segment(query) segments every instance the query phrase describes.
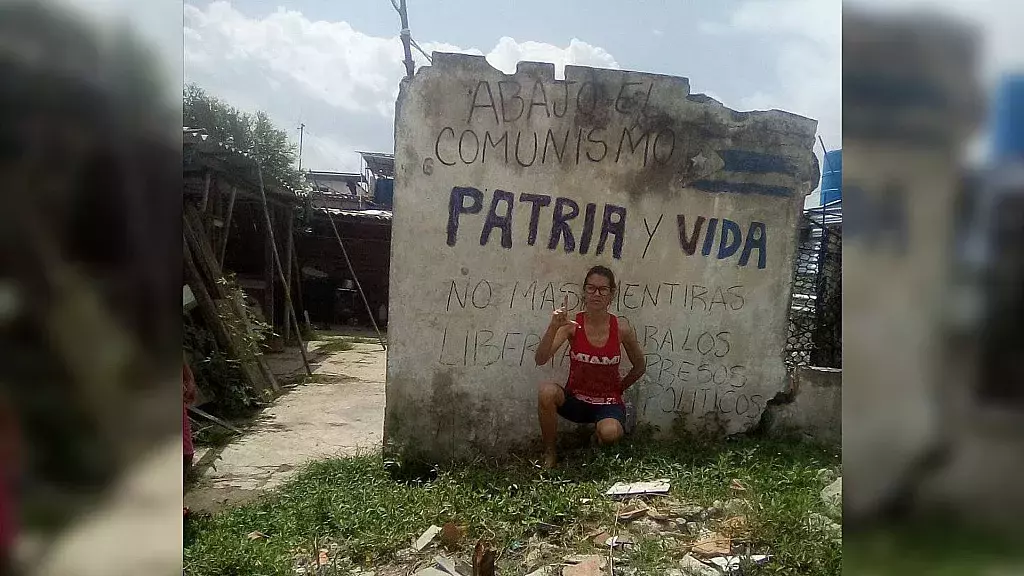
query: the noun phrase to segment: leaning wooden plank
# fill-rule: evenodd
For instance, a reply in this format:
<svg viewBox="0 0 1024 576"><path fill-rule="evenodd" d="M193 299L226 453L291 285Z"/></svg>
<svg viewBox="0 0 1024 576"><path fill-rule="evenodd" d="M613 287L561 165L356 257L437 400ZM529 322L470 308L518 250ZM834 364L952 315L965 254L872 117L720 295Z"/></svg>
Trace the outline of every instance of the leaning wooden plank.
<svg viewBox="0 0 1024 576"><path fill-rule="evenodd" d="M219 281L223 277L223 273L215 257L207 236L202 226L198 212L190 205L186 203L183 214L183 230L193 251L193 255L200 271L204 274L213 298L226 298L226 291Z"/></svg>
<svg viewBox="0 0 1024 576"><path fill-rule="evenodd" d="M223 232L218 263L223 268L227 247L230 237L233 214L237 192L237 186L231 185L231 193L226 216Z"/></svg>
<svg viewBox="0 0 1024 576"><path fill-rule="evenodd" d="M199 214L195 210L186 211L188 223L193 233L194 243L202 257L208 274L215 275L218 280L223 277L219 264L214 258L214 252L206 237L196 233ZM242 329L247 333L252 334L252 328L249 322L244 303L235 294L231 294L227 289L218 282L217 287L218 293L231 304L229 313L240 320ZM247 360L246 368L253 371L258 371L267 387L275 393L279 393L281 388L274 375L267 365L261 354L254 351L251 362Z"/></svg>
<svg viewBox="0 0 1024 576"><path fill-rule="evenodd" d="M210 295L195 262L188 242L183 240L184 279L196 300L200 311L209 328L220 345L228 349L232 354L234 343L226 327L218 314L214 299Z"/></svg>
<svg viewBox="0 0 1024 576"><path fill-rule="evenodd" d="M261 355L257 355L255 359L258 368L265 380L269 383L270 387L274 392L279 393L282 391L281 387L272 371L269 368L265 361L264 357Z"/></svg>
<svg viewBox="0 0 1024 576"><path fill-rule="evenodd" d="M291 320L294 324L302 358L308 377L313 375L308 358L305 343L301 335L297 317L290 296L290 287L285 277L281 259L275 242L273 225L264 186L261 166L257 163L256 167L259 181L266 230L273 260L272 264L276 267L277 276L281 283L284 291L285 308L285 322Z"/></svg>
<svg viewBox="0 0 1024 576"><path fill-rule="evenodd" d="M224 348L231 357L241 360L241 371L247 385L258 392L268 389L268 384L250 361L246 361L248 355L232 335L222 316L215 301L211 296L195 262L194 256L188 242L183 240L183 257L185 265L185 280L195 297L207 325L213 333L216 341Z"/></svg>
<svg viewBox="0 0 1024 576"><path fill-rule="evenodd" d="M208 200L202 208L202 221L206 232L211 241L214 237L214 227L213 223L215 211L219 205L223 204L223 196L218 182L213 182L208 195Z"/></svg>
<svg viewBox="0 0 1024 576"><path fill-rule="evenodd" d="M235 341L235 346L240 352L239 359L243 368L255 374L259 374L262 383L261 388L256 390L268 389L278 393L281 389L273 376L262 361L262 355L251 343L247 342L245 334L251 334L244 310L238 309L236 299L230 297L215 301L221 318L230 324L233 329L231 333Z"/></svg>
<svg viewBox="0 0 1024 576"><path fill-rule="evenodd" d="M248 333L252 332L245 310L244 304L230 294L228 290L218 282L223 276L222 270L215 257L213 249L207 237L203 234L198 212L191 206L186 204L184 212L184 225L194 251L199 255L197 259L207 276L212 279L215 286L211 289L216 293L215 298L228 300L230 304L230 312L226 312L239 319L240 329ZM243 368L252 371L258 371L261 376L261 385L257 390L269 389L276 393L281 391L280 385L260 354L253 352L251 361L248 354L243 361Z"/></svg>
<svg viewBox="0 0 1024 576"><path fill-rule="evenodd" d="M295 242L293 237L293 249L292 247L293 255L292 261L295 272L295 281L294 285L297 305L297 310L302 310L307 330L311 333L312 331L307 312L303 302L302 289L302 274L298 256L294 246Z"/></svg>
<svg viewBox="0 0 1024 576"><path fill-rule="evenodd" d="M222 420L198 408L189 406L188 410L233 432L237 434L242 434L241 430Z"/></svg>
<svg viewBox="0 0 1024 576"><path fill-rule="evenodd" d="M207 170L204 175L204 187L202 199L201 204L202 209L205 211L209 203L209 196L212 176L211 172Z"/></svg>
<svg viewBox="0 0 1024 576"><path fill-rule="evenodd" d="M286 234L285 263L284 267L285 271L285 279L286 293L290 293L292 282L293 234L293 226L294 216L290 211L286 211ZM284 328L284 339L286 346L290 341L292 323L288 322L286 317ZM293 313L294 315L294 301L293 303Z"/></svg>
<svg viewBox="0 0 1024 576"><path fill-rule="evenodd" d="M261 354L255 354L255 360L258 368L264 378L275 392L280 392L281 388L274 375L269 368ZM233 313L239 316L242 320L247 331L252 332L252 327L245 311L244 304L241 293L235 292L232 299Z"/></svg>

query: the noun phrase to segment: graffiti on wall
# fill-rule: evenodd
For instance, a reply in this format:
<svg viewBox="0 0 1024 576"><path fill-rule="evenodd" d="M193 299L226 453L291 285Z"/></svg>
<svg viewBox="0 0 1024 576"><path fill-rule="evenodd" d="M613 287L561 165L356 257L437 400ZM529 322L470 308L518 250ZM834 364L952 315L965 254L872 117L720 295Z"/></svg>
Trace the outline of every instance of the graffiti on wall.
<svg viewBox="0 0 1024 576"><path fill-rule="evenodd" d="M713 411L740 416L760 414L765 402L763 395L749 392L746 361L738 356L733 343L739 335L726 328L732 316L744 313L751 295L745 286L725 284L710 286L679 281L635 282L625 278L619 282L610 308L611 312L630 321L647 360L647 372L629 393L642 416L657 411L664 413L704 414ZM529 278L474 278L464 276L450 279L443 288L444 324L434 350L437 365L448 367L498 367L517 368L531 366L536 348L542 338L548 314L566 302L571 310L580 310L583 304L582 283ZM522 326L480 327L476 319L477 313L487 310L537 318L536 323ZM560 370L568 366L567 346L552 364ZM644 321L640 318L674 317L687 318L681 323Z"/></svg>
<svg viewBox="0 0 1024 576"><path fill-rule="evenodd" d="M434 140L433 155L427 158L432 166L436 162L446 166L498 163L526 168L545 164L618 163L637 161L643 166L668 163L677 151L677 135L671 127L664 126L649 130L634 126L613 130L601 126L583 127L549 128L544 131L516 128L515 124L538 117L560 119L568 115L589 116L612 113L627 117L646 116L655 82L623 81L614 96L603 93L601 85L590 82L534 80L527 86L517 80L493 82L481 79L470 92L465 128L457 130L454 126L441 127Z"/></svg>
<svg viewBox="0 0 1024 576"><path fill-rule="evenodd" d="M480 227L479 246L488 246L493 236L498 239L493 243L510 250L514 243L514 225L517 208L521 218L529 218L528 235L518 241L534 247L539 241L549 250L562 250L567 253L589 254L603 255L611 240L610 252L613 258L621 260L626 236L627 208L612 204L585 203L581 209L580 202L571 198L529 193L516 194L502 190L494 189L488 202L483 191L473 187L455 186L450 191L445 243L451 248L458 244L460 227L468 217L477 216L475 223ZM674 217L680 249L688 256L700 255L721 260L736 257L736 264L746 267L754 255L757 269L764 269L767 264L767 227L763 222L751 221L744 230L738 222L725 218L678 214ZM641 259L645 256L665 216L660 214L653 229L645 217L644 224L648 238ZM483 215L485 203L489 206Z"/></svg>
<svg viewBox="0 0 1024 576"><path fill-rule="evenodd" d="M737 140L723 140L707 128L715 119L675 117L654 105L663 79L631 80L610 83L525 77L467 81L458 93L439 89L428 98L422 112L446 115L421 137L414 165L419 189L427 191L430 228L418 229L416 237L446 258L462 258L461 276L431 279L425 288L434 306L427 341L437 373L454 374L472 387L483 381L519 386L505 380L533 374L534 356L551 312L567 301L571 311L582 310L582 281L567 281L545 266L528 263L558 256L578 257L580 264L607 262L621 275L610 310L633 325L646 358L647 372L626 394L643 418L664 421L662 415L719 413L734 421L758 417L765 407L765 354L752 327L765 315L749 304L774 298L780 245L792 237L773 217L785 202L762 204L764 197L793 197L791 179L800 172L797 161ZM538 183L552 180L552 170L579 171L583 179L601 174L633 175L645 169L667 177L656 186L670 187L681 170L687 174L683 186L698 192L733 193L756 201L700 202L697 209L675 199L648 203L631 191L591 194L589 190L620 181L611 177L552 189ZM713 179L718 173L779 175L766 181ZM566 346L551 364L563 374L569 363ZM521 274L498 264L513 260L528 266ZM643 280L627 277L639 266Z"/></svg>

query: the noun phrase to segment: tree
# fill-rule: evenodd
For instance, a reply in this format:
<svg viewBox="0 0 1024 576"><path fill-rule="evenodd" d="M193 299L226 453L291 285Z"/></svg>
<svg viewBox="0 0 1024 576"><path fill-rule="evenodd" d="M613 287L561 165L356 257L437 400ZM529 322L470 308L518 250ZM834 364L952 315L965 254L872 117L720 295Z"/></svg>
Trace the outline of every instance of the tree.
<svg viewBox="0 0 1024 576"><path fill-rule="evenodd" d="M265 112L259 111L254 115L241 111L211 95L195 84L187 84L184 89L183 102L183 126L204 129L213 137L251 155L260 162L265 175L273 176L294 188L303 188L303 179L300 172L295 168L296 158L296 147L289 142L287 133L274 126Z"/></svg>

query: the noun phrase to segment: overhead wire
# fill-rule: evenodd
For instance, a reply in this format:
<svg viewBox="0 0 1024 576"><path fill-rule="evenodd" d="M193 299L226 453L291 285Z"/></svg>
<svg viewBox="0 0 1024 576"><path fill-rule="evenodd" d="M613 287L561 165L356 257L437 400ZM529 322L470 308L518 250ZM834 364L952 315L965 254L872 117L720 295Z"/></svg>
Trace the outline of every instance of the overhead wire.
<svg viewBox="0 0 1024 576"><path fill-rule="evenodd" d="M411 34L411 30L407 28L403 28L399 33L403 36L407 36L411 46L415 48L431 65L432 63L432 58L414 39ZM399 15L402 15L401 7L396 0L390 0L391 5Z"/></svg>
<svg viewBox="0 0 1024 576"><path fill-rule="evenodd" d="M410 35L410 41L413 47L415 48L427 59L428 63L432 64L432 59L430 55L425 52Z"/></svg>

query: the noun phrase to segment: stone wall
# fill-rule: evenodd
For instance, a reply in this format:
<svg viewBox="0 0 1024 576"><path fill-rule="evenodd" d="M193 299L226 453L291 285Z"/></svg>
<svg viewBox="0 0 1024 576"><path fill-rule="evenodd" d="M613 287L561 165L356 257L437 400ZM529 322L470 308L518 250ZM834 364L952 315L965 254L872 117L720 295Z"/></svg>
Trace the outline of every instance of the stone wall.
<svg viewBox="0 0 1024 576"><path fill-rule="evenodd" d="M842 373L841 369L814 367L794 367L790 373L788 389L771 403L767 411L765 420L767 432L771 434L784 435L794 434L816 443L839 447L842 441Z"/></svg>
<svg viewBox="0 0 1024 576"><path fill-rule="evenodd" d="M532 356L554 309L567 297L570 307L579 310L583 275L595 263L611 267L620 282L612 310L634 325L648 362L647 375L628 392L641 420L667 430L678 418L688 426L738 433L757 423L769 399L786 386L783 358L797 227L804 198L817 182L818 168L813 153L816 121L780 111L736 112L701 94L691 94L687 78L568 66L563 79L555 79L553 64L521 63L515 75L504 75L478 56L439 54L402 87L396 115L396 184L392 253L385 437L399 449L435 458L498 454L536 439L536 386L542 380L563 380L569 363L564 353L546 367L536 367Z"/></svg>

